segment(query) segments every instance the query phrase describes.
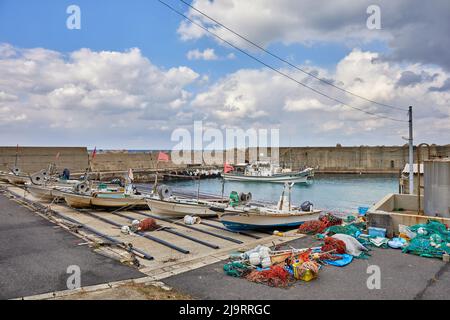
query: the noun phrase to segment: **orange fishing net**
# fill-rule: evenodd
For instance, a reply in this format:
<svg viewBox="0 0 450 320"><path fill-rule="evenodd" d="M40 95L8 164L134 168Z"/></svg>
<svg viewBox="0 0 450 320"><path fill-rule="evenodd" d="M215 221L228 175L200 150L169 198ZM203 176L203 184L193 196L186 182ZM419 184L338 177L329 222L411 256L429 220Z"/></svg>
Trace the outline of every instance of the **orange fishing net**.
<svg viewBox="0 0 450 320"><path fill-rule="evenodd" d="M321 249L323 253L324 252L328 252L333 251L336 253L340 254L344 254L346 251L346 246L344 242L340 240L330 237L326 237L324 240L325 242Z"/></svg>
<svg viewBox="0 0 450 320"><path fill-rule="evenodd" d="M250 281L259 283L263 283L273 287L285 287L289 285L293 280L291 274L282 267L277 265L274 265L268 270L258 271L254 270L244 277Z"/></svg>

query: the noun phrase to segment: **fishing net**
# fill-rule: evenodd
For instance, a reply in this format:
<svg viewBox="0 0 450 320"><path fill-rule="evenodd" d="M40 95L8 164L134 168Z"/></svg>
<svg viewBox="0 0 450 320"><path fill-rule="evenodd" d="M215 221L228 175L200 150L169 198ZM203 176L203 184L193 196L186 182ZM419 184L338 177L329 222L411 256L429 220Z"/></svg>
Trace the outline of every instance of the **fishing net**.
<svg viewBox="0 0 450 320"><path fill-rule="evenodd" d="M300 226L298 230L298 233L307 234L314 234L321 233L327 228L331 226L339 225L342 223L342 219L336 217L329 213L327 213L327 214L319 218L319 220L307 221Z"/></svg>
<svg viewBox="0 0 450 320"><path fill-rule="evenodd" d="M418 224L410 227L410 230L417 234L403 250L403 252L415 254L424 257L430 257L441 258L444 253L450 253L450 233L444 224L431 220L424 224Z"/></svg>
<svg viewBox="0 0 450 320"><path fill-rule="evenodd" d="M142 231L153 231L159 228L160 228L155 219L149 218L148 218L141 220L139 223L139 230Z"/></svg>
<svg viewBox="0 0 450 320"><path fill-rule="evenodd" d="M301 225L300 226L298 230L298 233L307 234L314 234L322 232L324 228L322 222L318 220L313 220L311 221L307 221L305 222Z"/></svg>
<svg viewBox="0 0 450 320"><path fill-rule="evenodd" d="M324 244L321 248L322 252L334 252L340 254L344 254L346 251L346 246L344 241L340 240L330 237L326 237L324 240Z"/></svg>
<svg viewBox="0 0 450 320"><path fill-rule="evenodd" d="M272 287L286 287L293 282L292 276L287 270L280 266L275 265L277 266L273 266L268 270L259 271L255 270L252 271L245 276L246 279L253 282L266 284Z"/></svg>
<svg viewBox="0 0 450 320"><path fill-rule="evenodd" d="M344 234L349 235L353 237L357 238L361 233L360 229L351 224L349 225L344 226L338 225L332 226L328 228L327 228L325 232L332 235L335 234Z"/></svg>
<svg viewBox="0 0 450 320"><path fill-rule="evenodd" d="M239 261L235 261L225 264L223 267L224 272L229 276L238 277L242 277L249 272L250 272L250 267L247 265Z"/></svg>

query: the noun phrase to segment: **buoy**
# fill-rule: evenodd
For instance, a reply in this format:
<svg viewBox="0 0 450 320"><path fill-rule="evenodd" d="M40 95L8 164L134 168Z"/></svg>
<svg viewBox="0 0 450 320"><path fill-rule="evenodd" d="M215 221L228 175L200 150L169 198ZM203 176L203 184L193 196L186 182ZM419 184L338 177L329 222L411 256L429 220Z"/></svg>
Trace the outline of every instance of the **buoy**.
<svg viewBox="0 0 450 320"><path fill-rule="evenodd" d="M249 260L250 264L256 266L261 264L261 258L259 253L258 252L254 252L249 255Z"/></svg>
<svg viewBox="0 0 450 320"><path fill-rule="evenodd" d="M184 223L187 225L199 224L201 223L201 219L200 217L187 215L184 218Z"/></svg>

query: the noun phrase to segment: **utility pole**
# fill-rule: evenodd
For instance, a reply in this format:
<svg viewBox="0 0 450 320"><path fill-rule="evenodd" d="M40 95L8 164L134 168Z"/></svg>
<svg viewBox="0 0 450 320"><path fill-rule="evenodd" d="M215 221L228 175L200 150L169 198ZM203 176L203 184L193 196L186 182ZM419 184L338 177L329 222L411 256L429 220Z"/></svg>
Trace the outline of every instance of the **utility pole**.
<svg viewBox="0 0 450 320"><path fill-rule="evenodd" d="M414 169L413 148L413 131L412 110L412 106L409 106L408 114L409 116L409 140L408 138L409 144L409 194L414 194ZM418 163L418 174L420 175L420 166Z"/></svg>

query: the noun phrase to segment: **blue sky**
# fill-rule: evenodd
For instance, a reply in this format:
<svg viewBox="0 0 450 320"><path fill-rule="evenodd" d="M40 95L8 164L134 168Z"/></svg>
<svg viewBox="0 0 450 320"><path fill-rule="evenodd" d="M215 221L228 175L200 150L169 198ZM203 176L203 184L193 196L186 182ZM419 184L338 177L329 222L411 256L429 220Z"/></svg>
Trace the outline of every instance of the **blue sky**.
<svg viewBox="0 0 450 320"><path fill-rule="evenodd" d="M176 31L182 18L155 0L134 0L130 1L110 0L79 0L75 1L55 0L28 1L24 0L0 0L0 42L6 42L22 48L42 47L62 52L69 52L82 48L89 48L96 51L106 50L121 51L135 47L140 48L143 54L155 64L168 68L181 65L186 65L199 72L208 74L214 79L230 72L243 68L258 68L260 65L232 48L221 45L209 38L190 41L181 41ZM344 44L325 43L309 46L299 44L285 45L276 42L268 48L292 62L301 63L308 61L317 66L332 67L352 49ZM229 60L223 59L215 61L189 61L186 56L187 51L197 49L214 48L219 56L225 56L233 51L237 59ZM82 30L70 30L66 28L66 8L73 3L81 7L82 19ZM167 0L184 13L188 7L178 1ZM380 49L384 47L379 43L368 43L360 47L369 49L373 48ZM280 62L266 57L274 66L281 66Z"/></svg>
<svg viewBox="0 0 450 320"><path fill-rule="evenodd" d="M192 125L193 120L202 120L211 127L280 128L281 145L318 145L403 144L401 136L407 134L406 127L375 118L347 109L294 84L226 45L209 36L196 34L196 26L180 31L184 19L155 0L71 0L0 0L0 75L0 97L0 144L55 145L61 144L98 146L104 148L148 149L147 140L152 139L154 148L171 148L170 135L175 129ZM418 126L414 133L426 142L448 143L450 125L449 102L450 74L450 59L448 55L449 1L434 0L431 6L417 0L374 0L321 2L312 0L247 1L227 0L192 0L193 4L220 21L292 63L308 69L348 90L381 102L405 107L414 103ZM379 107L320 84L265 54L253 50L255 56L319 90L363 109L397 118L404 117L404 113ZM374 3L381 7L382 30L368 30L366 7ZM73 3L81 8L81 30L68 30L66 8ZM218 58L211 60L188 58L188 51L212 49ZM202 18L178 0L165 0L180 11L196 19ZM435 123L436 133L425 129L430 122ZM82 127L90 134L83 136L77 133ZM235 43L223 29L217 28L219 32ZM93 128L107 134L96 136ZM31 126L35 129L34 134L26 130ZM59 119L69 119L62 125ZM127 127L125 134L118 129ZM202 20L203 26L212 27Z"/></svg>

